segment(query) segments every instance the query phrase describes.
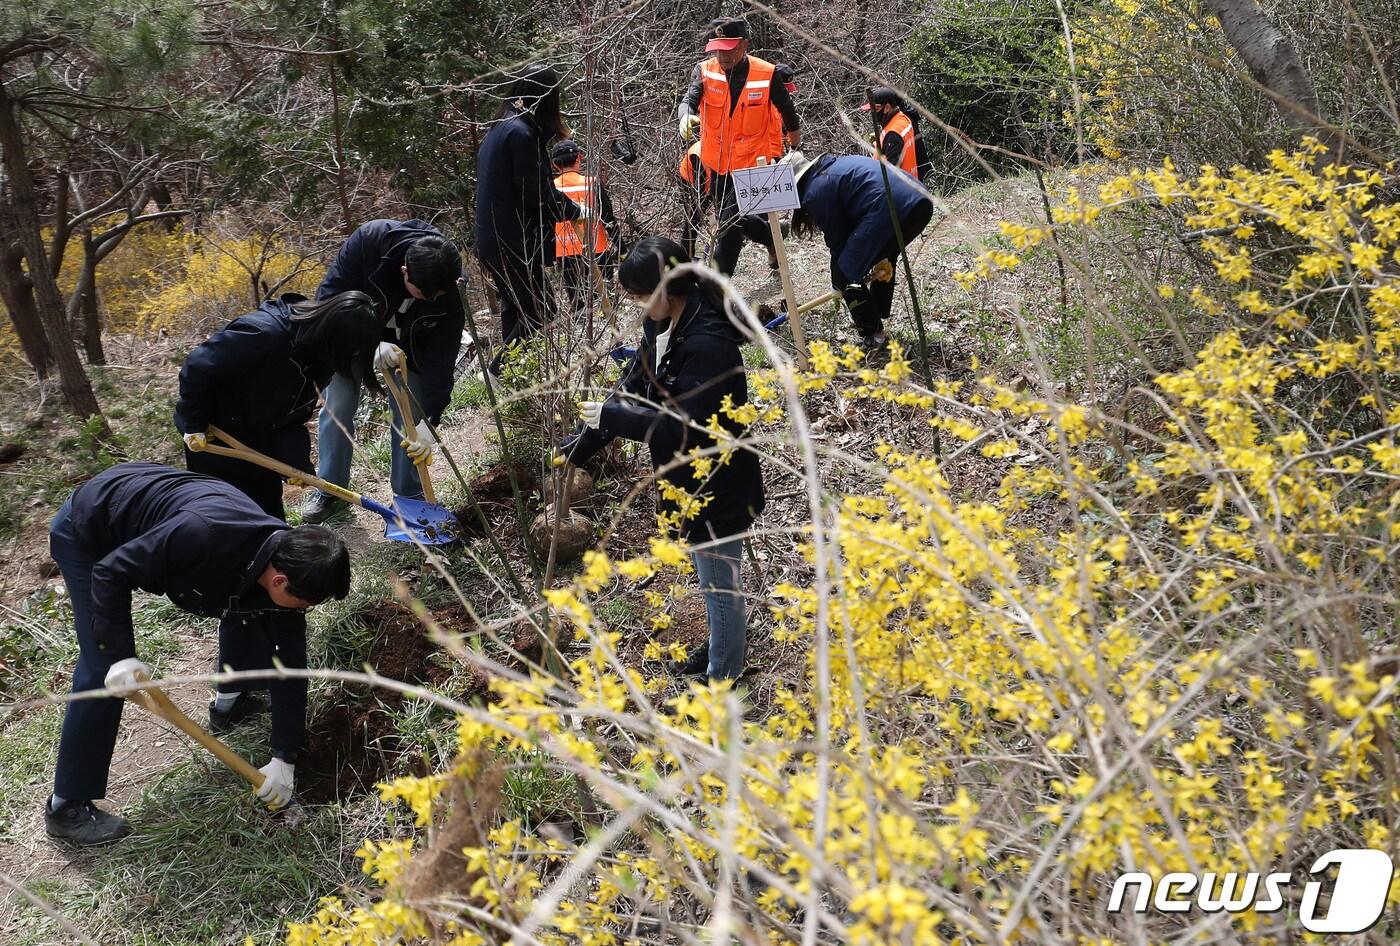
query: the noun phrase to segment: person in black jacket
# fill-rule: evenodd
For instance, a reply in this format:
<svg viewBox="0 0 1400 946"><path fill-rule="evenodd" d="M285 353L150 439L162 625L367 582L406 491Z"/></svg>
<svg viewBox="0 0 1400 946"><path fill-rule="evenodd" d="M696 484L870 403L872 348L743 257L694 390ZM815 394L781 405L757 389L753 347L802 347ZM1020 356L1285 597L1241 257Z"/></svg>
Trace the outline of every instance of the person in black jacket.
<svg viewBox="0 0 1400 946"><path fill-rule="evenodd" d="M716 453L686 463L685 455L716 446L714 438L703 429L714 415L734 437L744 431L720 412L726 397L736 407L747 404L747 385L740 349L743 336L727 315L718 289L692 272L667 275L675 267L692 261L676 242L651 236L639 242L618 269L622 289L645 306L647 318L642 339L616 390L601 402L583 402L583 426L559 445L559 454L572 463L581 464L617 437L648 443L656 474L667 483L707 501L693 518L681 519L676 502L663 496L659 507L696 549L691 554L706 603L710 642L675 671L685 674L706 674L710 680L737 679L743 670L746 640L746 615L740 571L743 537L766 504L758 456L747 449L736 449L724 463Z"/></svg>
<svg viewBox="0 0 1400 946"><path fill-rule="evenodd" d="M888 342L883 326L891 311L901 243L905 247L921 234L932 218L933 199L912 179L865 155L820 155L814 160L806 159L801 152L791 152L782 159L793 166L802 207L793 214L792 232L797 236L814 227L821 231L831 255L830 276L832 288L841 291L866 352L882 350ZM901 225L897 235L890 203Z"/></svg>
<svg viewBox="0 0 1400 946"><path fill-rule="evenodd" d="M466 322L456 284L463 270L460 250L434 227L421 220L378 219L363 224L344 242L316 293L319 301L350 290L368 294L381 320L382 336L373 358L373 371L406 367L409 393L421 416L418 420L400 418L394 400L389 401L398 434L391 445L391 486L395 495L414 499L424 496L416 467L431 462L434 442L427 421L437 424L450 401L456 359ZM349 486L354 420L365 372L337 371L323 393L325 403L319 421L317 473L323 479L341 486ZM325 522L342 504L340 500L314 490L302 506L303 522Z"/></svg>
<svg viewBox="0 0 1400 946"><path fill-rule="evenodd" d="M498 120L485 137L478 152L474 251L493 281L501 305L502 343L491 363L492 372L498 374L508 346L535 333L543 324L552 299L544 272L555 260L555 224L587 217L587 211L556 189L549 154L550 141L570 135L560 113L560 79L553 69L533 63L514 80Z"/></svg>
<svg viewBox="0 0 1400 946"><path fill-rule="evenodd" d="M73 673L73 692L130 686L154 673L138 658L131 609L134 590L165 595L178 607L195 614L230 619L283 610L299 613L329 598L344 599L350 584L350 556L342 540L323 526L289 528L231 485L215 478L149 463L123 463L103 472L73 492L50 524L50 552L60 567L72 606L80 657ZM53 792L44 809L48 835L80 845L105 843L130 833L127 820L97 808L92 801L104 797L123 706L119 697L71 701L64 717ZM272 680L272 760L261 770L267 778L258 795L277 808L289 802L294 785L296 755L304 736L307 685L305 679ZM231 667L235 670L270 669L274 657L286 668L306 668L305 622L298 633L281 637L263 665Z"/></svg>
<svg viewBox="0 0 1400 946"><path fill-rule="evenodd" d="M216 477L238 488L271 517L285 519L280 475L245 461L204 452L207 427L216 426L248 446L300 470L311 471L308 421L333 374L362 374L373 385L370 361L382 334L382 323L369 296L350 290L313 303L294 293L264 302L260 309L234 320L189 353L180 372L175 422L186 443L186 468ZM305 618L299 612L278 610L251 616L229 617L219 627L219 666L264 666L277 641L305 636ZM222 681L209 708L210 729L219 734L267 708L255 694L265 683Z"/></svg>
<svg viewBox="0 0 1400 946"><path fill-rule="evenodd" d="M256 311L235 319L189 353L179 375L179 394L173 418L187 445L186 469L215 476L240 488L269 515L285 520L281 476L247 462L203 452L206 429L213 424L253 449L296 468L311 472L311 443L307 426L321 394L335 373L362 374L373 383L369 364L382 335L382 323L368 294L351 290L312 303L296 293L265 301Z"/></svg>

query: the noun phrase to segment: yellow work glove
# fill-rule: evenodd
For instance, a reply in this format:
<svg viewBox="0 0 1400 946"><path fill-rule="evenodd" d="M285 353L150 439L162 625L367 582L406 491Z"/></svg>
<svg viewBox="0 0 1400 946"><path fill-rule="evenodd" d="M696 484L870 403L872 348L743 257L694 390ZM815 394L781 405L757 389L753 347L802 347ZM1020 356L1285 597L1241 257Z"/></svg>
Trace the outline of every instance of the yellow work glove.
<svg viewBox="0 0 1400 946"><path fill-rule="evenodd" d="M894 272L893 263L887 259L882 259L874 265L870 271L869 278L871 282L888 282L892 280Z"/></svg>
<svg viewBox="0 0 1400 946"><path fill-rule="evenodd" d="M692 140L701 123L699 116L694 114L688 114L680 119L678 129L680 138L687 142Z"/></svg>
<svg viewBox="0 0 1400 946"><path fill-rule="evenodd" d="M415 465L421 466L428 465L431 461L433 454L433 442L432 433L426 420L422 420L418 424L411 439L406 437L401 443L407 455Z"/></svg>

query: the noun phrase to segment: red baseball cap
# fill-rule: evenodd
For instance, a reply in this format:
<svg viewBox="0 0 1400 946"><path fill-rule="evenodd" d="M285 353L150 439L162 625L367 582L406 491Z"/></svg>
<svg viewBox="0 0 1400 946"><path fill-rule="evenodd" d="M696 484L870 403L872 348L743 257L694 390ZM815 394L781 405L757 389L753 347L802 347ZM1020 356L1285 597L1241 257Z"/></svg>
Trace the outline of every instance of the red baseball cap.
<svg viewBox="0 0 1400 946"><path fill-rule="evenodd" d="M711 29L710 38L705 48L706 52L723 51L729 51L734 49L742 42L748 39L747 22L741 18L721 18L711 22Z"/></svg>

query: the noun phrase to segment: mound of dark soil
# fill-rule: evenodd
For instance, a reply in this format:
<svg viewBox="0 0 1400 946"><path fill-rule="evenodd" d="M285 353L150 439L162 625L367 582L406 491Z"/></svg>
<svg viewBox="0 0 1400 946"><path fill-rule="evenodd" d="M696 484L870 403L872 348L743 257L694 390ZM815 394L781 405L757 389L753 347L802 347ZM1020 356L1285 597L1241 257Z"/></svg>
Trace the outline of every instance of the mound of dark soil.
<svg viewBox="0 0 1400 946"><path fill-rule="evenodd" d="M505 463L497 463L470 482L470 488L478 503L487 504L513 504L513 495L510 473ZM517 484L523 493L529 494L539 489L538 472L532 465L517 461L513 464Z"/></svg>
<svg viewBox="0 0 1400 946"><path fill-rule="evenodd" d="M431 685L441 683L450 673L431 658L439 652L437 646L429 639L427 631L408 607L396 601L384 601L367 608L358 615L358 619L377 631L365 661L381 675L400 682ZM386 698L397 697L397 694L386 694Z"/></svg>
<svg viewBox="0 0 1400 946"><path fill-rule="evenodd" d="M330 704L312 723L307 732L306 747L297 759L297 795L302 802L321 805L373 790L375 783L389 777L399 756L399 740L391 717L369 694L352 695L346 694L347 700Z"/></svg>

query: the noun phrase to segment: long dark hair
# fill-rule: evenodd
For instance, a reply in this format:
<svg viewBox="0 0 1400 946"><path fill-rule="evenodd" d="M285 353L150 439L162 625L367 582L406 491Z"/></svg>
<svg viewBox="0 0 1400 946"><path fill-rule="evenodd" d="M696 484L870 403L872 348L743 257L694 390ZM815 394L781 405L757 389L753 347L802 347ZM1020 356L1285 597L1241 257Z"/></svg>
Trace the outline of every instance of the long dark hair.
<svg viewBox="0 0 1400 946"><path fill-rule="evenodd" d="M560 101L561 76L551 67L539 62L527 65L512 81L498 118L504 118L514 114L525 114L531 117L546 139L569 137L570 131L562 116Z"/></svg>
<svg viewBox="0 0 1400 946"><path fill-rule="evenodd" d="M649 296L664 282L666 295L687 297L702 295L717 308L724 310L723 295L712 281L693 271L668 275L676 267L693 262L688 253L676 242L666 237L650 236L640 240L618 267L618 280L623 289L630 293Z"/></svg>
<svg viewBox="0 0 1400 946"><path fill-rule="evenodd" d="M374 352L383 335L384 327L371 298L362 291L346 291L318 301L304 300L291 304L293 329L293 357L310 369L318 384L324 385L335 372L360 377L371 387L377 390L377 383L373 377L372 360Z"/></svg>

